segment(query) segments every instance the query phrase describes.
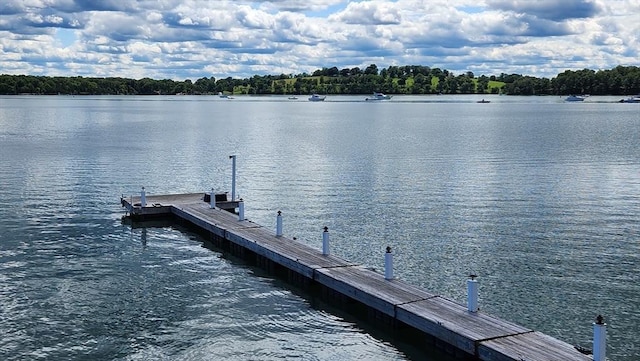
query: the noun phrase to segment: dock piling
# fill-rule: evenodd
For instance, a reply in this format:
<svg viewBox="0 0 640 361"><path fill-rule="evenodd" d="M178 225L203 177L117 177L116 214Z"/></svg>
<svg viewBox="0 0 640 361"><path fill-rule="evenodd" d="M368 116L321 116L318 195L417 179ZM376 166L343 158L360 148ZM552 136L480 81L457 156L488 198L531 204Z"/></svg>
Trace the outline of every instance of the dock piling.
<svg viewBox="0 0 640 361"><path fill-rule="evenodd" d="M322 254L326 256L330 254L329 241L329 236L328 227L326 226L325 225L323 233Z"/></svg>
<svg viewBox="0 0 640 361"><path fill-rule="evenodd" d="M216 204L214 188L211 188L210 199L210 208L213 209L215 208L215 204Z"/></svg>
<svg viewBox="0 0 640 361"><path fill-rule="evenodd" d="M283 235L283 229L282 216L281 211L278 211L276 222L276 236L279 237Z"/></svg>
<svg viewBox="0 0 640 361"><path fill-rule="evenodd" d="M146 207L146 194L145 187L142 187L141 194L140 203L141 207Z"/></svg>
<svg viewBox="0 0 640 361"><path fill-rule="evenodd" d="M468 311L474 313L479 311L478 303L478 281L474 278L478 277L472 273L467 281L467 287L468 299L467 303L468 307Z"/></svg>
<svg viewBox="0 0 640 361"><path fill-rule="evenodd" d="M392 252L391 247L387 246L386 248L385 259L385 279L388 280L392 280L394 279L393 270L393 256Z"/></svg>
<svg viewBox="0 0 640 361"><path fill-rule="evenodd" d="M244 203L242 198L241 197L238 203L238 211L239 221L243 221L245 220L244 211Z"/></svg>
<svg viewBox="0 0 640 361"><path fill-rule="evenodd" d="M602 315L598 315L595 322L593 324L594 328L593 351L593 361L606 361L606 324Z"/></svg>

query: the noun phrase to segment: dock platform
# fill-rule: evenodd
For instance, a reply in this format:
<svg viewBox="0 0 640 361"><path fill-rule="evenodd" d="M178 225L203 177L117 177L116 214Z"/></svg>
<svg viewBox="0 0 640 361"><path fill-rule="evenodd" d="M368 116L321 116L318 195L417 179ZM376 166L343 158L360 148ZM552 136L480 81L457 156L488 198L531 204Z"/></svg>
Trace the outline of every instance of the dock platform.
<svg viewBox="0 0 640 361"><path fill-rule="evenodd" d="M239 216L233 212L238 202L221 201L212 209L210 205L211 194L205 193L145 196L146 206L141 205L141 196L121 197L121 203L131 218L142 220L158 217L174 217L183 222L187 222L209 235L214 244L230 247L238 253L253 257L259 264L269 268L275 268L300 281L322 287L323 291L361 304L370 311L386 318L395 327L410 329L412 334L418 334L435 344L443 344L459 358L468 360L501 361L585 361L593 360L568 343L480 311L470 312L467 307L439 295L434 294L397 279L386 279L384 275L357 264L332 255L323 255L321 251L284 236L278 235L272 230L246 219L240 220Z"/></svg>

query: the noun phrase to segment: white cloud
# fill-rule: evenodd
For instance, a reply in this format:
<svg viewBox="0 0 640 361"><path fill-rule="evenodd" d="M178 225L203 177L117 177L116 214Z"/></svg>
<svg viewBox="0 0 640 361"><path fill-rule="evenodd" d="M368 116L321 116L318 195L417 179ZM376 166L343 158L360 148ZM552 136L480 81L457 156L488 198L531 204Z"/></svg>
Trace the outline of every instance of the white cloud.
<svg viewBox="0 0 640 361"><path fill-rule="evenodd" d="M249 29L264 30L272 29L275 25L272 15L270 15L264 12L259 10L255 10L247 6L240 6L236 12L236 19L238 20L239 24Z"/></svg>
<svg viewBox="0 0 640 361"><path fill-rule="evenodd" d="M561 1L553 0L538 0L534 1L526 0L487 0L488 5L495 8L520 14L526 14L540 19L557 20L562 20L574 18L588 18L594 16L601 11L602 7L597 1L591 0L565 0Z"/></svg>
<svg viewBox="0 0 640 361"><path fill-rule="evenodd" d="M375 25L388 24L400 24L401 20L400 12L396 7L396 3L384 1L369 1L365 2L350 2L344 11L329 16L329 20L351 24Z"/></svg>
<svg viewBox="0 0 640 361"><path fill-rule="evenodd" d="M593 1L587 0L550 1L496 0L377 0L356 2L332 0L228 1L160 0L80 2L69 0L3 0L0 8L0 73L28 74L54 72L58 75L149 77L181 79L207 77L249 77L255 74L270 74L311 72L322 67L350 68L375 63L381 68L391 65L423 65L442 68L458 73L470 70L480 74L518 73L539 76L554 76L565 69L610 68L620 65L638 65L640 24L637 20L640 2L632 0ZM54 36L57 28L74 29L74 43L60 50L60 40ZM44 63L57 65L46 68Z"/></svg>

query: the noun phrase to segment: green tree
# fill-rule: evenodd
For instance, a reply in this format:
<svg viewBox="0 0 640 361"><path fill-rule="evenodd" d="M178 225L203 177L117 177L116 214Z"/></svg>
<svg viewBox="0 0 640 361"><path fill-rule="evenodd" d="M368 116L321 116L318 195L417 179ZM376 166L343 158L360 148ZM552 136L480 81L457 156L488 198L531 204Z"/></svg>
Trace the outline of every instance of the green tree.
<svg viewBox="0 0 640 361"><path fill-rule="evenodd" d="M378 75L378 69L376 65L375 64L371 64L365 69L364 74L373 75Z"/></svg>

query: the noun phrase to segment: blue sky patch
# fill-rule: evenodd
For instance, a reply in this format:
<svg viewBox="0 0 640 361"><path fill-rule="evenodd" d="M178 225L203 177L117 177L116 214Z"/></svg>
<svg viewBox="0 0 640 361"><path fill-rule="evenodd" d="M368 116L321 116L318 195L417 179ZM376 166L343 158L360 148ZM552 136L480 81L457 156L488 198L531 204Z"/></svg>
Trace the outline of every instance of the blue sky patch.
<svg viewBox="0 0 640 361"><path fill-rule="evenodd" d="M56 31L55 36L58 41L64 46L62 47L67 47L73 44L77 39L75 32L75 30L68 29L64 28L57 28Z"/></svg>
<svg viewBox="0 0 640 361"><path fill-rule="evenodd" d="M464 6L456 8L460 11L470 14L476 14L481 13L485 11L485 8L477 6Z"/></svg>

